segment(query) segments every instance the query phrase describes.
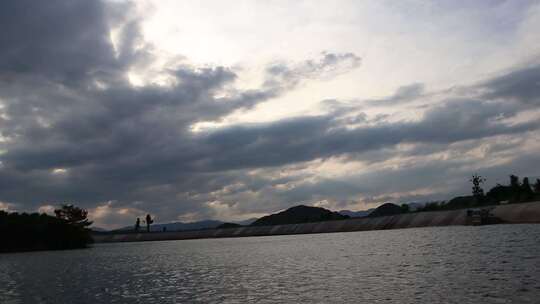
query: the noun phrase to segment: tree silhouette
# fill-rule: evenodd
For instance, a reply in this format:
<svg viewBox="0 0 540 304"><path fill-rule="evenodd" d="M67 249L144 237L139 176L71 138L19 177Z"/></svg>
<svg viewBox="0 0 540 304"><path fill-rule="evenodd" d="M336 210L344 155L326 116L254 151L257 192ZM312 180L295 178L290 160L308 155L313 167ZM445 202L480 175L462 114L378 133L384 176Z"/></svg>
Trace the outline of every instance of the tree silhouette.
<svg viewBox="0 0 540 304"><path fill-rule="evenodd" d="M487 180L481 176L477 174L473 174L471 179L469 180L471 181L473 185L472 189L472 193L475 198L480 198L484 196L484 192L482 188L481 189L481 184L485 182Z"/></svg>
<svg viewBox="0 0 540 304"><path fill-rule="evenodd" d="M510 185L511 187L517 189L515 188L519 188L519 177L515 175L510 175Z"/></svg>
<svg viewBox="0 0 540 304"><path fill-rule="evenodd" d="M528 177L525 177L520 187L520 200L523 201L528 201L532 199L534 195L533 192L533 191L530 185Z"/></svg>
<svg viewBox="0 0 540 304"><path fill-rule="evenodd" d="M84 209L76 207L71 204L63 204L60 209L55 209L54 212L57 218L61 219L65 221L69 224L83 228L91 225L93 223L87 219L88 212Z"/></svg>
<svg viewBox="0 0 540 304"><path fill-rule="evenodd" d="M147 232L150 232L150 226L154 221L151 217L149 213L148 215L147 213L146 218Z"/></svg>
<svg viewBox="0 0 540 304"><path fill-rule="evenodd" d="M536 179L536 183L534 185L534 192L538 194L540 194L540 179Z"/></svg>
<svg viewBox="0 0 540 304"><path fill-rule="evenodd" d="M525 177L523 180L521 187L522 191L523 191L527 193L531 193L533 192L531 187L529 181L528 177Z"/></svg>
<svg viewBox="0 0 540 304"><path fill-rule="evenodd" d="M407 213L410 212L410 206L407 204L401 204L401 206L400 207L403 213Z"/></svg>

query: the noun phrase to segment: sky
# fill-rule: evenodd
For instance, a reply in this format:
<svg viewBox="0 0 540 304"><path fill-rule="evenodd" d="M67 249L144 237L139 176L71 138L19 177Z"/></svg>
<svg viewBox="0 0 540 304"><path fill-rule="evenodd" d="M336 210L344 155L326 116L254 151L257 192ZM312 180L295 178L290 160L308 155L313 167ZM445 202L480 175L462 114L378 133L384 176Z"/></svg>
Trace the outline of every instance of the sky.
<svg viewBox="0 0 540 304"><path fill-rule="evenodd" d="M418 0L388 1L143 1L5 0L0 5L0 210L51 213L59 204L70 203L86 208L96 227L115 228L133 224L136 217L151 213L158 222L216 220L236 221L257 217L301 204L338 209L363 210L383 204L443 200L470 193L470 175L477 173L487 178L485 188L507 181L509 174L540 178L540 5L539 1L437 1Z"/></svg>

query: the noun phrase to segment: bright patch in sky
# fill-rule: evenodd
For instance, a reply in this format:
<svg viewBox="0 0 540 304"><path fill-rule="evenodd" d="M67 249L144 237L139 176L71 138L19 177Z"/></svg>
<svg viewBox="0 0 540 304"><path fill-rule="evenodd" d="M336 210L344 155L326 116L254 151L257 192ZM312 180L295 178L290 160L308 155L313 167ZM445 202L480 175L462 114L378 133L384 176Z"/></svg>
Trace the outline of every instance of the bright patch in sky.
<svg viewBox="0 0 540 304"><path fill-rule="evenodd" d="M362 57L362 66L340 77L307 83L296 90L262 104L247 112L235 113L224 120L230 123L268 121L280 118L320 112L319 101L327 99L359 100L383 97L391 94L400 87L415 82L421 82L431 90L440 90L468 84L518 64L522 64L540 51L538 36L531 33L531 25L538 21L538 8L511 1L481 5L462 2L451 4L421 1L334 1L320 2L298 1L240 1L233 4L221 1L178 2L178 1L148 1L139 6L145 11L143 25L145 38L166 54L184 56L192 62L202 65L213 64L235 67L242 82L250 83L250 79L259 79L257 73L268 63L276 61L292 62L314 57L324 51L348 51Z"/></svg>

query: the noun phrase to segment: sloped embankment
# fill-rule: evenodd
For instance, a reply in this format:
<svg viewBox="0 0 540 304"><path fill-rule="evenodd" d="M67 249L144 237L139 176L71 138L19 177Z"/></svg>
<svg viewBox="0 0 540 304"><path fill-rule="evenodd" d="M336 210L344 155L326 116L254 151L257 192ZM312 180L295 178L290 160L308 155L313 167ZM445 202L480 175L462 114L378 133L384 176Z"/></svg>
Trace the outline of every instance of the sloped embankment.
<svg viewBox="0 0 540 304"><path fill-rule="evenodd" d="M358 231L436 226L466 225L466 209L460 210L425 212L411 213L398 215L330 221L298 224L292 224L269 226L253 226L234 228L200 230L196 231L174 232L118 234L108 235L94 235L95 242L123 242L169 240L211 238L260 236L273 235L302 234ZM506 223L540 223L540 202L525 203L495 206L492 213Z"/></svg>

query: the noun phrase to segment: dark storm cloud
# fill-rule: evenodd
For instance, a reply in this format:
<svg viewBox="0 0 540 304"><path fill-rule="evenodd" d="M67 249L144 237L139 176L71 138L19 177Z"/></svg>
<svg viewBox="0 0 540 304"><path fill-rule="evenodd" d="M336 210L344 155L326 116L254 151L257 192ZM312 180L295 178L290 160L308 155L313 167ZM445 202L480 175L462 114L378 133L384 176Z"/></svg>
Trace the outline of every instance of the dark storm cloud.
<svg viewBox="0 0 540 304"><path fill-rule="evenodd" d="M489 91L485 94L486 98L507 99L513 99L531 105L540 105L540 65L534 65L519 69L518 69L490 80L482 85Z"/></svg>
<svg viewBox="0 0 540 304"><path fill-rule="evenodd" d="M238 185L228 195L261 191L271 197L275 186L293 181L301 176L270 180L247 172L253 169L266 169L340 156L366 155L378 151L393 151L398 144L409 143L427 147L500 136L519 135L538 130L537 121L508 122L529 107L517 106L537 102L538 66L519 70L486 82L481 89L491 95L443 100L427 109L421 118L414 120L390 121L384 116L369 118L366 114L336 106L326 115L297 117L263 124L246 124L195 133L189 130L195 123L219 120L235 111L248 109L297 87L306 80L332 77L358 67L361 59L350 53L323 53L320 58L296 63L269 65L261 88L242 91L234 88L236 72L226 67L194 67L184 61L173 64L165 71L173 80L170 86L149 85L133 87L127 79L126 72L130 67L143 65L152 58L152 47L142 41L137 20L121 14L124 9L112 9L98 1L1 1L0 6L0 21L5 33L0 36L0 202L17 204L20 209L35 209L44 203L77 202L89 209L108 201L108 207L151 211L167 221L187 212L212 215L205 203L219 198L213 193L231 185ZM399 89L394 95L376 102L389 105L414 100L425 92L422 84L414 84ZM330 195L332 187L350 195L348 188L321 185L308 188L313 197ZM299 192L276 193L280 200L275 206L293 203L306 195ZM119 45L112 46L109 33L111 24L120 28ZM237 209L246 212L270 208L246 203ZM267 205L269 199L260 199Z"/></svg>
<svg viewBox="0 0 540 304"><path fill-rule="evenodd" d="M104 5L99 1L53 1L9 0L1 2L0 17L0 26L2 30L0 37L0 73L5 77L19 77L14 75L24 74L32 76L42 76L54 81L77 83L82 81L90 75L104 71L117 64L108 34L108 28L104 12Z"/></svg>
<svg viewBox="0 0 540 304"><path fill-rule="evenodd" d="M516 107L508 103L473 100L450 100L428 110L419 121L407 121L390 123L384 122L351 129L341 124L339 118L332 115L296 118L265 124L232 127L214 132L205 138L203 146L214 148L206 160L210 170L224 170L234 168L242 168L283 165L301 161L307 161L318 158L325 158L346 153L359 153L371 150L380 149L402 143L422 143L443 144L507 134L517 134L538 129L540 123L535 121L509 125L501 120L512 117L517 113Z"/></svg>

